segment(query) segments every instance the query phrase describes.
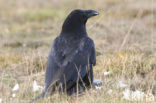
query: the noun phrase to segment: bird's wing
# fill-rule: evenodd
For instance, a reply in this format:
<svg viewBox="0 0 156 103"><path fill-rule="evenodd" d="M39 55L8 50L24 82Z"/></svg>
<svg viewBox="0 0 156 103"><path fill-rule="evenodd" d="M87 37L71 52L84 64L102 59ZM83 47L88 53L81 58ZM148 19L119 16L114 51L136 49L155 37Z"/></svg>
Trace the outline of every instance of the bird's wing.
<svg viewBox="0 0 156 103"><path fill-rule="evenodd" d="M66 45L65 42L61 42L61 40L56 40L52 48L54 50L50 51L52 52L48 59L47 66L46 77L46 81L47 87L52 83L56 80L58 84L61 84L68 89L69 88L79 79L83 78L87 73L89 70L89 68L90 64L94 64L96 63L95 54L94 44L92 40L88 38L84 38L80 41L76 42ZM59 46L62 46L62 48L59 48Z"/></svg>

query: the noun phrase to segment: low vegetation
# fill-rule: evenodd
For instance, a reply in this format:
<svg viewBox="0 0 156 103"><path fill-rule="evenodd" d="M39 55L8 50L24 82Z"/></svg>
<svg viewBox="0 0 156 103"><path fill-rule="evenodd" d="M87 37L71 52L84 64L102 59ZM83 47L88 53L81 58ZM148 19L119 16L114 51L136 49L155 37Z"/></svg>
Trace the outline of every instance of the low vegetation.
<svg viewBox="0 0 156 103"><path fill-rule="evenodd" d="M55 0L33 0L35 1L18 0L14 1L10 0L6 3L6 0L1 0L0 3L0 99L2 99L2 103L28 103L33 98L41 93L41 91L33 92L32 89L33 81L36 80L38 84L44 86L44 76L48 54L49 53L52 41L60 32L63 21L70 11L77 8L88 9L94 9L100 12L99 16L95 17L88 21L87 26L88 35L94 40L96 48L97 58L97 64L94 68L94 77L100 79L103 83L101 88L97 90L93 89L86 91L82 96L76 97L78 96L68 97L63 94L56 94L47 98L38 100L38 103L110 103L146 103L149 101L130 101L123 98L123 92L125 88L117 87L120 80L127 84L126 90L127 89L134 91L138 90L148 94L152 93L156 100L156 4L155 0L84 0L75 1L71 0L63 0L59 1ZM17 82L19 85L19 90L15 91L11 90ZM110 74L106 76L103 72L110 72ZM15 98L11 94L16 94ZM111 93L107 92L111 90ZM150 101L154 103L155 101Z"/></svg>

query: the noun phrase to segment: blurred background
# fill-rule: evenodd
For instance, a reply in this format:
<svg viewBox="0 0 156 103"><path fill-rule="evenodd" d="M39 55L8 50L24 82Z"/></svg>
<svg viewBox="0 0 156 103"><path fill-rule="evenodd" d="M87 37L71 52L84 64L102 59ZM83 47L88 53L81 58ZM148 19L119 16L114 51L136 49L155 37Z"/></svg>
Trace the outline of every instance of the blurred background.
<svg viewBox="0 0 156 103"><path fill-rule="evenodd" d="M74 9L93 9L99 11L100 15L90 19L87 23L87 31L89 36L94 40L96 48L97 58L97 64L95 67L94 73L95 77L101 79L106 84L102 90L103 91L91 91L91 94L87 94L88 98L85 96L75 100L68 100L67 97L61 97L64 99L60 99L57 95L47 100L41 100L41 103L44 101L46 103L54 102L63 103L102 103L106 102L117 103L117 102L121 103L126 100L122 100L122 91L113 86L117 85L119 80L125 81L130 89L138 89L144 92L152 92L154 95L156 91L156 0L0 0L0 97L3 103L26 103L42 91L32 92L33 80L36 80L39 84L44 86L44 73L45 73L47 57L49 53L52 41L61 31L61 27L66 16ZM21 88L15 93L17 97L12 97L13 92L12 89L17 82ZM114 90L111 96L105 92L110 89ZM107 77L105 77L104 72L108 71L112 73Z"/></svg>

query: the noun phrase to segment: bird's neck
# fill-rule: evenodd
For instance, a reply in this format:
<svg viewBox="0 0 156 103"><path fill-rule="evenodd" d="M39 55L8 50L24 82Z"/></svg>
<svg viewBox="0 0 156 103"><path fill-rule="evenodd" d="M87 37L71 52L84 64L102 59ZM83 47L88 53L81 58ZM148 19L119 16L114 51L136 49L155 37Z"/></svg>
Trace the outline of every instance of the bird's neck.
<svg viewBox="0 0 156 103"><path fill-rule="evenodd" d="M74 23L72 22L73 23L69 22L68 23L64 23L62 27L61 35L66 36L73 36L78 37L76 36L80 37L87 36L86 28L86 24L84 24L77 22Z"/></svg>

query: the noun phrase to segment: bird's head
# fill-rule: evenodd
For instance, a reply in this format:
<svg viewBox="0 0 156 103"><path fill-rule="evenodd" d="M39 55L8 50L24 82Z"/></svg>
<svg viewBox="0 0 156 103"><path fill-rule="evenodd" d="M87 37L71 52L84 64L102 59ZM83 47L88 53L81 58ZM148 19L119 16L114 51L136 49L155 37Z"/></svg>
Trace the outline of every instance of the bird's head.
<svg viewBox="0 0 156 103"><path fill-rule="evenodd" d="M63 25L62 30L70 32L68 31L72 31L80 29L85 28L85 25L88 19L99 14L97 11L93 10L85 10L78 9L74 10L69 14L65 20Z"/></svg>
<svg viewBox="0 0 156 103"><path fill-rule="evenodd" d="M87 10L75 9L77 10L73 10L69 15L67 18L68 20L69 18L82 23L86 23L87 20L91 17L95 16L99 14L97 11L93 10Z"/></svg>

